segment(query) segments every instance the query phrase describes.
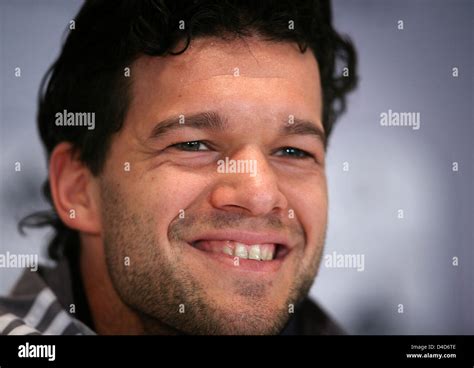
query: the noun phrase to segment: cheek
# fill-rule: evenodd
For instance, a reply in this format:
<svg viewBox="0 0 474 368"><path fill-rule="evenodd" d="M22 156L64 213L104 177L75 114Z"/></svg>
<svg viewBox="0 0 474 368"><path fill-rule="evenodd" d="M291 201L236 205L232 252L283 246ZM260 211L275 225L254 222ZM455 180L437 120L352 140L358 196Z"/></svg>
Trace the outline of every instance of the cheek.
<svg viewBox="0 0 474 368"><path fill-rule="evenodd" d="M171 168L159 168L142 177L133 184L135 189L132 191L136 194L136 198L131 198L133 206L139 206L154 219L158 230L158 237L162 239L166 236L169 224L175 219L186 214L186 209L204 193L207 183L206 179L201 176Z"/></svg>
<svg viewBox="0 0 474 368"><path fill-rule="evenodd" d="M327 222L327 214L328 204L326 179L324 175L319 175L310 180L302 180L297 182L293 182L286 193L289 201L290 206L294 211L295 220L300 222L305 232L307 239L308 245L320 245L324 238Z"/></svg>

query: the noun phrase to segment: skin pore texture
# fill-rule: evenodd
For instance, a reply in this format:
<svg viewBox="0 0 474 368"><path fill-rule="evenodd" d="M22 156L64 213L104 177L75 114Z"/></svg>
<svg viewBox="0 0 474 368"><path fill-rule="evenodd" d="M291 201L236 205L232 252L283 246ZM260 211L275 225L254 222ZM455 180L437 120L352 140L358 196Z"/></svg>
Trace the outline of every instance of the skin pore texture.
<svg viewBox="0 0 474 368"><path fill-rule="evenodd" d="M317 61L311 51L301 52L296 44L265 41L256 36L243 39L198 38L182 55L165 57L140 56L132 66L131 102L122 130L113 136L103 171L96 178L71 159L62 164L81 171L83 194L79 195L86 220L69 221L68 225L79 230L81 235L81 272L96 331L102 334L183 333L206 334L278 334L291 315L292 307L306 296L316 275L324 244L327 221L327 191L325 171L325 142L322 121L322 98ZM281 240L286 251L283 257L270 261L244 260L236 266L234 257L223 255L216 257L193 246L196 240L215 239L216 232L223 242L241 236L267 238ZM217 161L227 157L233 160L256 160L256 175L217 172ZM53 191L56 208L68 207L61 202L61 184ZM155 127L161 122L167 123L167 129ZM298 129L296 123L307 122ZM292 131L283 129L294 124ZM185 120L178 122L180 114Z"/></svg>

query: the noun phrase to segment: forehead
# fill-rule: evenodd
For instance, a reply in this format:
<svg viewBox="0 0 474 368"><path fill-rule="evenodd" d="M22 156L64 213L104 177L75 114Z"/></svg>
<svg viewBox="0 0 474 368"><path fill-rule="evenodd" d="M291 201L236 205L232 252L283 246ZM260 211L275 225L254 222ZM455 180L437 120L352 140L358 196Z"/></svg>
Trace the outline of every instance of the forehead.
<svg viewBox="0 0 474 368"><path fill-rule="evenodd" d="M253 37L244 39L224 40L217 38L199 38L192 41L188 49L182 54L176 56L158 57L141 56L135 63L132 69L132 103L131 110L139 109L141 114L151 113L154 117L204 110L234 109L238 110L260 108L274 109L276 104L296 110L305 110L314 116L321 116L321 97L319 72L317 62L311 50L302 54L296 44L284 42L271 42Z"/></svg>

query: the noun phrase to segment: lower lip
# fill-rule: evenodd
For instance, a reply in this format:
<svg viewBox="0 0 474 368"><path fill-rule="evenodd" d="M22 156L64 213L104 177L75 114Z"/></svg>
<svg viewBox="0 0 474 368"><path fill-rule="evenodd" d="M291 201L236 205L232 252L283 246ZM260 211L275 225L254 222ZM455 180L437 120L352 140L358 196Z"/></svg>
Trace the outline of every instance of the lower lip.
<svg viewBox="0 0 474 368"><path fill-rule="evenodd" d="M212 259L236 271L245 271L265 273L272 273L277 272L280 268L286 256L282 258L274 259L270 261L262 261L235 257L222 253L209 252L198 249L194 247L188 243L189 247L197 254L206 256L207 259Z"/></svg>

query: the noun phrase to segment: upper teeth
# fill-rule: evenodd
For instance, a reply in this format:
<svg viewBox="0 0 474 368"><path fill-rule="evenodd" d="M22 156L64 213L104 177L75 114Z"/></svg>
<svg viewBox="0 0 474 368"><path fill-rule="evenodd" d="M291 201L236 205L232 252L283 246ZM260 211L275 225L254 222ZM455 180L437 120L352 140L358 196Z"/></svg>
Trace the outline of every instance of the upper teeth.
<svg viewBox="0 0 474 368"><path fill-rule="evenodd" d="M193 245L199 249L209 252L218 253L223 253L232 257L238 257L242 259L249 259L263 261L269 261L274 259L276 244L271 243L255 244L246 244L230 240L203 240L194 242Z"/></svg>
<svg viewBox="0 0 474 368"><path fill-rule="evenodd" d="M258 244L248 245L235 242L233 250L231 245L225 245L223 248L223 252L226 254L232 255L240 258L267 261L272 260L274 256L274 250L267 246Z"/></svg>
<svg viewBox="0 0 474 368"><path fill-rule="evenodd" d="M249 253L246 246L241 244L236 244L235 249L235 256L240 257L238 258L243 258L247 259L249 254Z"/></svg>
<svg viewBox="0 0 474 368"><path fill-rule="evenodd" d="M250 248L249 254L248 258L251 259L257 260L261 260L261 250L259 245L252 245Z"/></svg>

